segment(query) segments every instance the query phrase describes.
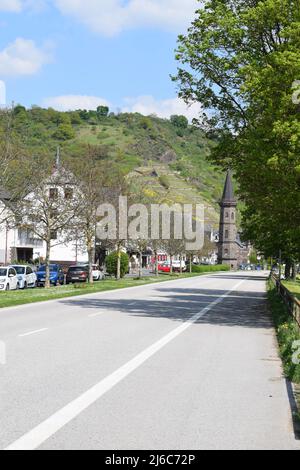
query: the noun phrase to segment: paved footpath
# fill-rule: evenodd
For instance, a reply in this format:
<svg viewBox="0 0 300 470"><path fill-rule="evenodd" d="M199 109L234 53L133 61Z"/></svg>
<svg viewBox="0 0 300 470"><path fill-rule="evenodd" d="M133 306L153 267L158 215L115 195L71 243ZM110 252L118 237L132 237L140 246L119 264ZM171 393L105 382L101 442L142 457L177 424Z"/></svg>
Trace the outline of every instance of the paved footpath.
<svg viewBox="0 0 300 470"><path fill-rule="evenodd" d="M277 350L275 334L267 311L265 287L266 275L262 273L225 273L163 283L124 290L13 308L0 311L0 340L6 343L7 363L0 366L0 449L250 449L300 449L300 442L294 439L290 404Z"/></svg>

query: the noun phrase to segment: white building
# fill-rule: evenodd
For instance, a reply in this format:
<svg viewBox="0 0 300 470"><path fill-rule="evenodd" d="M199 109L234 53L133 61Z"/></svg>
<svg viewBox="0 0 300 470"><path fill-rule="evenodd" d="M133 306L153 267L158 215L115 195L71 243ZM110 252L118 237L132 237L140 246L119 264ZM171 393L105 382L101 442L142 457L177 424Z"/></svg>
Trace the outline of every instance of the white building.
<svg viewBox="0 0 300 470"><path fill-rule="evenodd" d="M46 256L46 243L29 229L17 228L13 206L10 202L9 193L0 190L0 265L8 265L17 261L21 261L29 263L38 260L41 264ZM88 256L86 251L82 247L82 242L74 240L65 242L65 233L58 233L53 234L53 244L50 256L51 263L61 264L66 266L72 264L88 262ZM34 199L34 192L27 196ZM46 191L50 192L52 188L46 186Z"/></svg>

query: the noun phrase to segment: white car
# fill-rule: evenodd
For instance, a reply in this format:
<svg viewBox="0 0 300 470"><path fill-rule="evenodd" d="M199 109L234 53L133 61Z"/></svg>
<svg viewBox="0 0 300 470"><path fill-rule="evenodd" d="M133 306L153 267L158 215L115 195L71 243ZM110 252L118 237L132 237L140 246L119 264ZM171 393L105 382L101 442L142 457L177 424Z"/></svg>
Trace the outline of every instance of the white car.
<svg viewBox="0 0 300 470"><path fill-rule="evenodd" d="M104 280L104 273L101 271L99 266L93 264L92 267L93 277L94 281ZM89 265L85 265L84 267L89 268Z"/></svg>
<svg viewBox="0 0 300 470"><path fill-rule="evenodd" d="M31 267L30 266L22 265L16 265L12 266L15 270L17 274L18 279L20 288L21 289L33 288L37 286L37 277L35 273Z"/></svg>
<svg viewBox="0 0 300 470"><path fill-rule="evenodd" d="M0 267L0 291L3 291L18 290L20 287L16 271L13 267Z"/></svg>

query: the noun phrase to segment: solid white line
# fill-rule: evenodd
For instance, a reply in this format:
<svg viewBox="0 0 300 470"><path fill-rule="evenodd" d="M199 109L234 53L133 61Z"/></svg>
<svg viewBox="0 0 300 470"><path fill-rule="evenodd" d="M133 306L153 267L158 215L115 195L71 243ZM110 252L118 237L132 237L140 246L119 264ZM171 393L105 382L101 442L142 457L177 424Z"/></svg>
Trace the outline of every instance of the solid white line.
<svg viewBox="0 0 300 470"><path fill-rule="evenodd" d="M23 334L18 335L18 337L26 337L32 335L37 334L41 332L47 331L49 329L47 328L43 328L45 329L41 329L33 331Z"/></svg>
<svg viewBox="0 0 300 470"><path fill-rule="evenodd" d="M70 403L13 443L4 450L32 450L36 449L61 429L98 400L106 393L119 383L174 339L180 335L212 309L221 302L241 285L246 280L242 280L229 291L223 295L196 314L189 320L175 329L139 354L131 360Z"/></svg>

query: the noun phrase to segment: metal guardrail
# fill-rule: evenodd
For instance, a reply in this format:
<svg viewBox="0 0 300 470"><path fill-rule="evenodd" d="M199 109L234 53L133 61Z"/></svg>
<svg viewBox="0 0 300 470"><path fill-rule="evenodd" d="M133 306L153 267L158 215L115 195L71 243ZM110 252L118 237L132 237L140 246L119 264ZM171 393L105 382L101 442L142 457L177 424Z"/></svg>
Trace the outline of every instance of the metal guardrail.
<svg viewBox="0 0 300 470"><path fill-rule="evenodd" d="M286 304L290 313L294 318L298 325L300 330L300 301L284 286L279 278L273 274L271 274L271 278L272 280L276 286L277 291L280 295Z"/></svg>

